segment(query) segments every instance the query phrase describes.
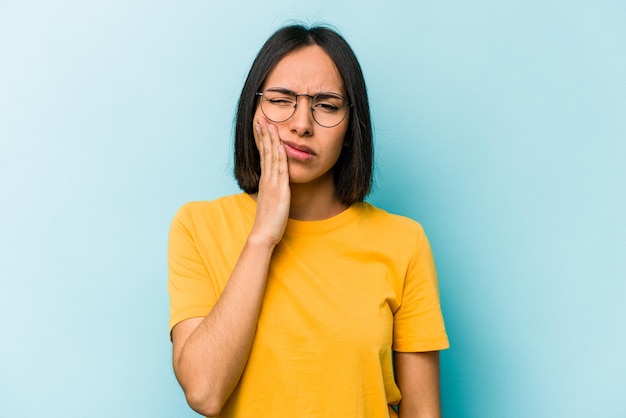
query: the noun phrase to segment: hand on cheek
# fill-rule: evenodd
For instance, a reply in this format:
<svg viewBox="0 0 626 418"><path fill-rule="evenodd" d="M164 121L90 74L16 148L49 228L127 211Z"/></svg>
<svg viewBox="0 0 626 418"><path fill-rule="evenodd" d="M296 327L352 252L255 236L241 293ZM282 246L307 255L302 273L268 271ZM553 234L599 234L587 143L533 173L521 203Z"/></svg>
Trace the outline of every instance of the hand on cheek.
<svg viewBox="0 0 626 418"><path fill-rule="evenodd" d="M260 155L261 174L257 199L257 207L255 223L251 234L258 237L271 245L277 245L282 237L288 220L291 195L289 183L289 174L287 158L284 147L281 142L275 126L268 123L266 119L259 117L254 120L254 134L256 145Z"/></svg>

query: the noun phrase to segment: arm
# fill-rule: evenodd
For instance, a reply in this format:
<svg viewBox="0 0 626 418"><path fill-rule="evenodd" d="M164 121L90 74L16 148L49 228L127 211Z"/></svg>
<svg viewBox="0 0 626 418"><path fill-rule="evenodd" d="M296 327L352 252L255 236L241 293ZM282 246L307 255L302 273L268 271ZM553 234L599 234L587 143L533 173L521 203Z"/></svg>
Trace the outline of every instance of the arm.
<svg viewBox="0 0 626 418"><path fill-rule="evenodd" d="M207 317L188 319L176 325L172 331L174 371L192 409L202 414L210 416L217 415L239 381L248 358L254 336L264 294L268 271L273 250L282 238L288 218L290 201L289 176L285 151L276 134L275 128L261 120L255 127L255 137L261 156L261 172L255 222L242 251L221 296Z"/></svg>
<svg viewBox="0 0 626 418"><path fill-rule="evenodd" d="M408 353L394 352L395 375L402 397L399 407L399 418L441 418L439 378L439 351L430 352L412 352Z"/></svg>

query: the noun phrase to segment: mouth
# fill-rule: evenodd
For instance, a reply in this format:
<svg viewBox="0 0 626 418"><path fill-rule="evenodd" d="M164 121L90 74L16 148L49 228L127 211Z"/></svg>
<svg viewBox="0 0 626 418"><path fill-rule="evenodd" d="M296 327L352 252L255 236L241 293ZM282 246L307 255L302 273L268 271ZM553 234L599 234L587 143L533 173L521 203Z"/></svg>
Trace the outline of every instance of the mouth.
<svg viewBox="0 0 626 418"><path fill-rule="evenodd" d="M308 160L316 156L312 149L305 145L297 144L287 141L282 141L283 145L285 146L286 152L289 157L293 159L304 161Z"/></svg>

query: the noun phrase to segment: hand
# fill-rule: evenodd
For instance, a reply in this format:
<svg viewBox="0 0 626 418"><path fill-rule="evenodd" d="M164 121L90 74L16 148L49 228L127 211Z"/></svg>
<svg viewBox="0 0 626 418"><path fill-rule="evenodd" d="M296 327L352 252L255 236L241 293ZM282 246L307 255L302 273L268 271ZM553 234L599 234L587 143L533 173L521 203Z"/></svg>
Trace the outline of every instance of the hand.
<svg viewBox="0 0 626 418"><path fill-rule="evenodd" d="M254 132L255 141L260 154L261 173L257 198L256 218L249 239L254 238L273 246L277 245L282 238L288 220L291 195L289 183L289 173L286 153L275 126L270 124L263 118L259 118L255 121Z"/></svg>

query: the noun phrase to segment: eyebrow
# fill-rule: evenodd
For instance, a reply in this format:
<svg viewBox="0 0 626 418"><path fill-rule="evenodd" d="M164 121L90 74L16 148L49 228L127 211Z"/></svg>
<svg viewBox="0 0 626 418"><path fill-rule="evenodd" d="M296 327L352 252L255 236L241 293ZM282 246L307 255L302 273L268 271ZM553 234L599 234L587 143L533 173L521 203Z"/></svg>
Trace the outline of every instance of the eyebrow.
<svg viewBox="0 0 626 418"><path fill-rule="evenodd" d="M289 89L281 87L271 87L266 89L266 91L278 92L283 94L296 96L298 94L297 93ZM322 92L318 92L320 93L310 95L310 96L333 97L345 99L344 96L338 93L332 92L328 92L324 91Z"/></svg>
<svg viewBox="0 0 626 418"><path fill-rule="evenodd" d="M272 88L267 88L266 91L268 91L277 92L289 95L295 95L297 94L293 91L285 88L279 87L270 87Z"/></svg>

